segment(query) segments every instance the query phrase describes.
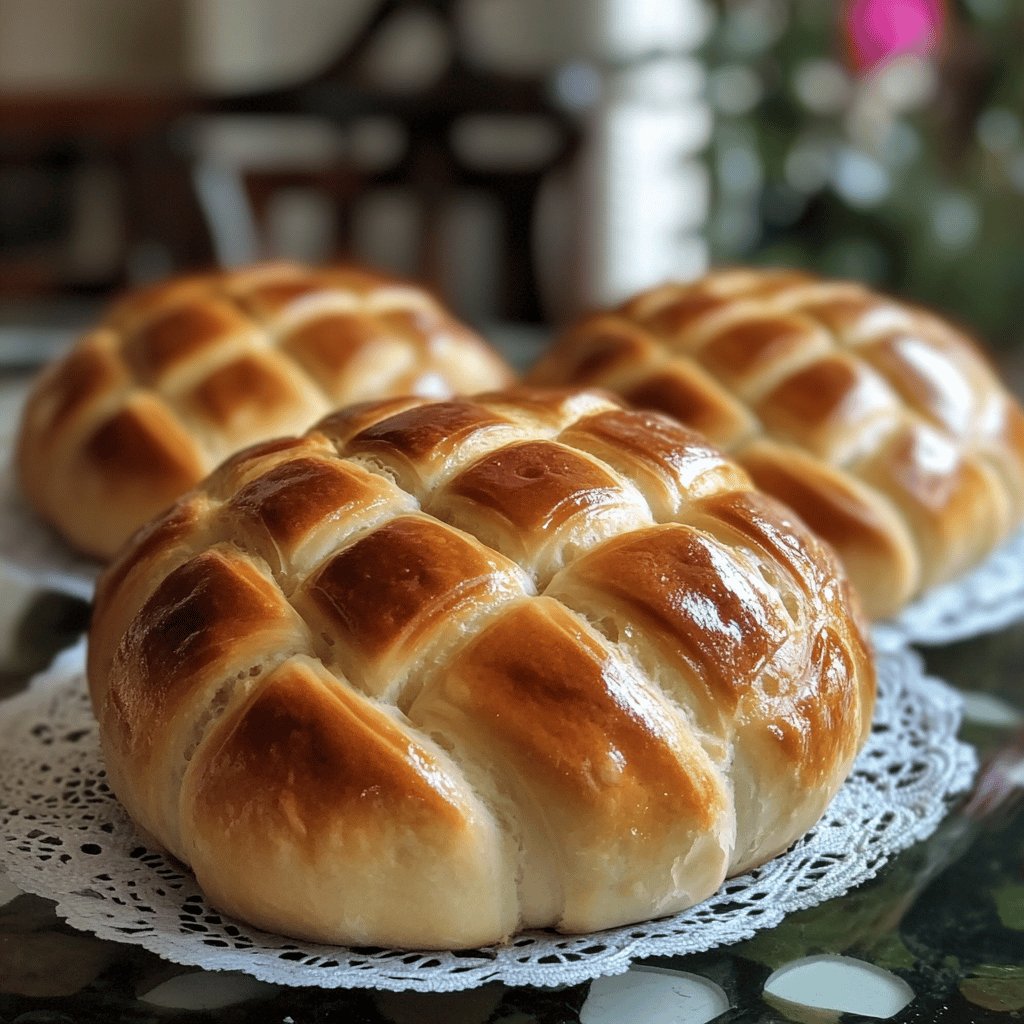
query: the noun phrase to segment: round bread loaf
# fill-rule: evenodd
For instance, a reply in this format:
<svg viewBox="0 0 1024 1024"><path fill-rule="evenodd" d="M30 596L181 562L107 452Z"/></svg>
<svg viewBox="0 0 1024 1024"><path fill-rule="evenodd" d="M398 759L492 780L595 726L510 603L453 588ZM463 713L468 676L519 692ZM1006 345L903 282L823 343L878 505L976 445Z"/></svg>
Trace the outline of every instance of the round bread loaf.
<svg viewBox="0 0 1024 1024"><path fill-rule="evenodd" d="M782 852L817 820L847 774L870 728L875 683L872 662L847 582L830 551L700 436L658 414L628 410L597 393L520 391L438 402L401 398L343 408L302 437L264 443L236 455L131 541L100 578L90 636L88 677L111 786L138 824L191 867L215 906L261 927L308 940L418 948L472 947L501 940L528 926L581 932L673 913L713 894L724 880Z"/></svg>
<svg viewBox="0 0 1024 1024"><path fill-rule="evenodd" d="M127 295L63 358L45 369L26 402L18 441L17 470L23 492L39 514L80 551L106 560L134 530L193 487L228 454L264 439L305 430L329 410L348 402L408 393L436 398L504 386L513 380L510 369L498 355L419 287L356 268L311 269L291 264L278 263L179 278Z"/></svg>
<svg viewBox="0 0 1024 1024"><path fill-rule="evenodd" d="M593 314L570 328L532 370L529 379L540 384L598 385L615 391L635 406L663 411L704 433L743 464L759 487L784 501L838 552L870 618L890 616L928 587L954 577L983 559L1024 517L1024 415L973 341L940 318L852 283L828 281L797 272L736 269L716 272L692 284L670 284L639 294L615 310Z"/></svg>

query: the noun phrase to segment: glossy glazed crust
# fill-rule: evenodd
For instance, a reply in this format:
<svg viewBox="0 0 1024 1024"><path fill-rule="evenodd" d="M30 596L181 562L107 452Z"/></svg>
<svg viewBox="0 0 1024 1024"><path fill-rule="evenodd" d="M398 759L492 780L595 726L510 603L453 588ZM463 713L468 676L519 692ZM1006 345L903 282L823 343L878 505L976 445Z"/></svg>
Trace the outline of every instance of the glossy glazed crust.
<svg viewBox="0 0 1024 1024"><path fill-rule="evenodd" d="M874 696L873 667L850 591L830 551L701 436L658 414L630 411L596 393L519 391L437 402L408 398L358 405L329 416L304 436L259 444L236 455L133 539L101 576L90 637L88 677L111 784L138 823L191 866L217 906L265 928L323 942L461 948L501 940L528 926L587 931L674 912L711 895L725 878L783 851L817 819L848 772L869 728Z"/></svg>
<svg viewBox="0 0 1024 1024"><path fill-rule="evenodd" d="M633 406L661 410L700 430L734 456L761 488L783 500L838 551L872 619L891 615L926 588L956 576L977 562L1024 519L1024 415L973 341L938 317L850 283L828 281L789 271L722 270L691 284L668 284L638 295L614 310L591 315L569 329L531 371L530 380L539 384L602 386L623 395Z"/></svg>
<svg viewBox="0 0 1024 1024"><path fill-rule="evenodd" d="M163 510L232 452L263 439L303 431L330 409L345 403L406 393L436 398L505 386L513 374L495 352L419 287L355 268L314 269L279 263L179 278L127 296L111 308L97 328L42 374L27 401L19 435L17 467L22 489L38 512L81 551L105 560L139 526Z"/></svg>

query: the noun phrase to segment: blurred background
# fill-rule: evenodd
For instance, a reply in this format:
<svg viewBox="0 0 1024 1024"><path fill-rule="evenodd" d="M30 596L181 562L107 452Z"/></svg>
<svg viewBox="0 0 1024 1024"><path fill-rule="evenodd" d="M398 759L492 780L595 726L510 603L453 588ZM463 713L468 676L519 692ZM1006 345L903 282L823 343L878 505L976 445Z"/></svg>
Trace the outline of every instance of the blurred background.
<svg viewBox="0 0 1024 1024"><path fill-rule="evenodd" d="M358 260L415 277L439 291L461 315L525 358L551 327L589 306L611 302L668 277L688 278L722 262L795 265L862 280L936 307L971 326L1008 362L1016 357L1024 282L1024 110L1024 4L1014 0L328 0L0 0L0 357L8 364L46 359L118 289L177 271L268 257Z"/></svg>

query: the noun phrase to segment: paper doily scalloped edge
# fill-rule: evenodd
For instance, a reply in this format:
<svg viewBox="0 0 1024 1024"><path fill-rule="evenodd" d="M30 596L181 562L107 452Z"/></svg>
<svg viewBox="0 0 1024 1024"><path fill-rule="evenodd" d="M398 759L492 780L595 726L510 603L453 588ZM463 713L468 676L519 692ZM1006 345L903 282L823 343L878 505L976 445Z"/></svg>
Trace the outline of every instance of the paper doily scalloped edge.
<svg viewBox="0 0 1024 1024"><path fill-rule="evenodd" d="M237 970L276 984L450 992L496 981L512 985L568 985L627 970L633 961L648 956L693 953L746 939L790 914L833 898L870 879L898 852L930 835L946 812L949 800L969 787L977 766L973 750L955 738L960 719L960 698L944 682L923 676L920 657L907 649L880 654L880 697L875 729L852 774L818 825L786 853L744 877L727 881L715 897L675 916L584 936L526 933L507 945L467 954L402 951L365 952L297 943L231 922L189 898L200 893L193 878L166 855L150 850L132 859L130 851L144 849L126 815L108 791L97 793L97 806L106 807L106 815L84 830L57 814L33 814L30 820L12 800L11 771L0 774L0 858L15 885L57 902L57 912L73 926L107 939L132 942L175 962L210 969ZM60 843L117 844L134 872L143 863L167 889L170 875L181 879L185 895L177 897L178 935L137 927L139 901L111 905L100 889L124 890L128 875L110 884L98 879L100 863L82 876L15 847L25 839L11 823L26 825L43 836L60 830ZM66 653L26 691L0 705L0 736L39 719L57 721L53 716L77 700L82 727L89 729L88 705L80 691L81 646ZM214 918L219 928L236 930L236 941L262 948L210 947L210 934L194 920ZM857 839L841 824L855 809L872 823L892 817L873 841L870 829ZM916 762L922 771L894 781L890 766ZM199 913L187 915L201 930L181 933L183 905ZM715 903L747 910L714 914ZM893 804L870 808L871 793ZM89 755L78 734L72 747ZM0 752L0 765L17 759ZM49 755L60 739L49 736ZM888 756L884 771L874 765Z"/></svg>

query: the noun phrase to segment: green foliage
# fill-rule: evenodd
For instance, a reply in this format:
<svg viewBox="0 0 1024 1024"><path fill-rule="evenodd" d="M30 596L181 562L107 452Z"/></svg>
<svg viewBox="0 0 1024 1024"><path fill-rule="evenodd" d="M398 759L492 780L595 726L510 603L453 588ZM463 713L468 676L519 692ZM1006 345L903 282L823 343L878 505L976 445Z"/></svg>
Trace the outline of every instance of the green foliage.
<svg viewBox="0 0 1024 1024"><path fill-rule="evenodd" d="M839 22L841 5L811 0L720 0L717 26L708 43L709 96L717 116L711 155L717 192L711 234L715 262L796 265L830 275L853 277L943 310L998 346L1021 344L1020 311L1024 301L1024 122L1020 111L1024 87L1024 6L1014 0L964 0L950 5L942 48L933 58L899 57L868 75L856 76L845 56Z"/></svg>

